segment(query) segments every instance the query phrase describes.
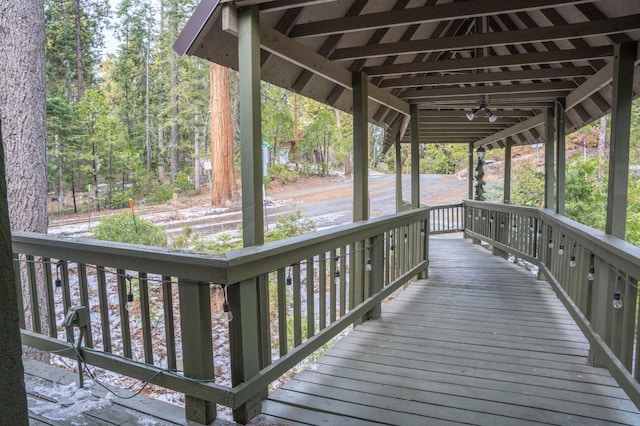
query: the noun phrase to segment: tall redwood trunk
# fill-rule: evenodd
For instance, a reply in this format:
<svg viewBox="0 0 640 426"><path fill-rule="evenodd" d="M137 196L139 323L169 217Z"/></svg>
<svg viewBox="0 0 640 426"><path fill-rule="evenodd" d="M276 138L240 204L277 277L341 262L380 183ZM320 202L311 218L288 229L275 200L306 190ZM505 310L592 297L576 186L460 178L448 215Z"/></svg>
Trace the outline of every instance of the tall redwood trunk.
<svg viewBox="0 0 640 426"><path fill-rule="evenodd" d="M217 64L210 63L209 67L210 75L210 90L211 118L210 122L212 173L212 205L219 206L232 199L233 179L233 140L230 91L230 74L229 69Z"/></svg>

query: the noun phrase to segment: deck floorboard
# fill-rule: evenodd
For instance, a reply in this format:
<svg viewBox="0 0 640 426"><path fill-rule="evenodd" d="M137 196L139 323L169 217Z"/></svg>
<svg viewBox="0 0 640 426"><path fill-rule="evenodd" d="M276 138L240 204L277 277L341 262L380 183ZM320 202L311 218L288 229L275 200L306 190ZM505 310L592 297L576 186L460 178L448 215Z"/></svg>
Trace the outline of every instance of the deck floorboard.
<svg viewBox="0 0 640 426"><path fill-rule="evenodd" d="M392 425L459 424L505 425L547 424L566 425L640 424L640 413L606 370L588 365L588 342L548 284L522 268L490 254L487 250L462 239L433 238L431 242L429 279L413 283L383 310L383 318L360 325L305 371L271 394L262 406L266 417L283 424L383 424Z"/></svg>

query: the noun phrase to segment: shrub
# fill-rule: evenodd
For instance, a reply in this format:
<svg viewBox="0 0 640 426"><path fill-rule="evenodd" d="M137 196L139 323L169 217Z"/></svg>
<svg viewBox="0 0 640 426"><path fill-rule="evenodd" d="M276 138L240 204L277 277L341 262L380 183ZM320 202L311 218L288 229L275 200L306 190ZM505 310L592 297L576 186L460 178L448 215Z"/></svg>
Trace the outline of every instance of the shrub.
<svg viewBox="0 0 640 426"><path fill-rule="evenodd" d="M99 224L94 230L94 234L97 239L102 240L121 242L146 245L164 247L167 243L166 234L162 228L143 218L136 216L134 225L133 217L130 212L124 212L119 214L110 216L106 216L102 218Z"/></svg>
<svg viewBox="0 0 640 426"><path fill-rule="evenodd" d="M302 217L300 210L296 210L295 214L289 215L283 215L278 217L275 227L267 238L267 241L275 241L293 237L315 231L317 226L313 220Z"/></svg>

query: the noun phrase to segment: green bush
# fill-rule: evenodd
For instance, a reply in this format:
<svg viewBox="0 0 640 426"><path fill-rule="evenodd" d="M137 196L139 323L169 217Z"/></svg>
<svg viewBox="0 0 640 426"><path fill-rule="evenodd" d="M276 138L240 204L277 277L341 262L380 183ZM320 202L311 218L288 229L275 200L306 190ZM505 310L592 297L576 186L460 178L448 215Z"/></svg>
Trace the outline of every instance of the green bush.
<svg viewBox="0 0 640 426"><path fill-rule="evenodd" d="M314 221L310 219L303 218L299 209L293 215L282 215L278 217L275 227L267 238L267 241L276 241L316 231L316 225Z"/></svg>
<svg viewBox="0 0 640 426"><path fill-rule="evenodd" d="M163 247L167 244L166 234L162 228L143 218L137 216L135 226L131 212L124 212L119 214L110 216L106 216L101 219L99 225L94 229L94 234L97 239L102 240L121 242Z"/></svg>
<svg viewBox="0 0 640 426"><path fill-rule="evenodd" d="M166 185L160 185L149 195L148 200L151 203L162 203L172 199L173 195L173 192L170 186Z"/></svg>
<svg viewBox="0 0 640 426"><path fill-rule="evenodd" d="M174 181L174 186L179 189L186 193L187 192L192 189L191 184L189 177L187 173L183 171L179 171L176 175Z"/></svg>

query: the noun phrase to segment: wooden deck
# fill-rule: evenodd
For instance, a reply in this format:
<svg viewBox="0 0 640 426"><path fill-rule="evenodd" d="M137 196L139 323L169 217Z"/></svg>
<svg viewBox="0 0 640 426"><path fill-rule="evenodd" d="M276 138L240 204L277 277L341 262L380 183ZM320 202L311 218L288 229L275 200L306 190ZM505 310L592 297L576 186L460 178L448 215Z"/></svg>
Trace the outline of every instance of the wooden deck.
<svg viewBox="0 0 640 426"><path fill-rule="evenodd" d="M183 408L139 395L134 397L132 392L111 387L118 395L129 396L130 399L113 398L102 388L85 378L85 388L81 389L77 387L77 375L68 371L25 358L23 358L25 369L25 380L29 409L30 426L53 425L57 426L76 425L111 425L134 426L138 425L155 426L166 426L186 424ZM221 421L220 425L229 424ZM0 425L2 420L0 415Z"/></svg>
<svg viewBox="0 0 640 426"><path fill-rule="evenodd" d="M587 341L546 282L537 280L533 274L490 253L466 240L431 238L429 279L414 283L384 310L382 319L368 322L358 327L307 370L270 395L263 405L264 419L284 424L370 425L376 424L399 425L475 424L494 425L547 424L567 425L640 424L640 413L606 370L589 366Z"/></svg>

